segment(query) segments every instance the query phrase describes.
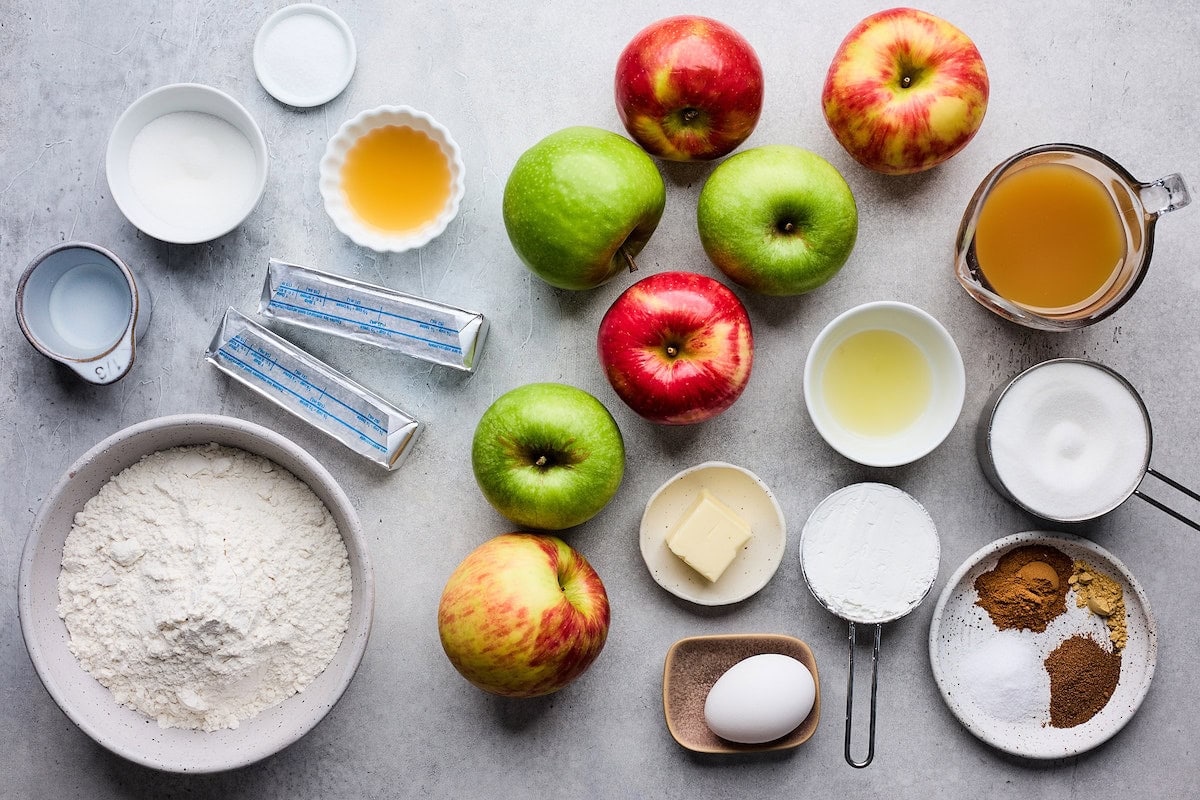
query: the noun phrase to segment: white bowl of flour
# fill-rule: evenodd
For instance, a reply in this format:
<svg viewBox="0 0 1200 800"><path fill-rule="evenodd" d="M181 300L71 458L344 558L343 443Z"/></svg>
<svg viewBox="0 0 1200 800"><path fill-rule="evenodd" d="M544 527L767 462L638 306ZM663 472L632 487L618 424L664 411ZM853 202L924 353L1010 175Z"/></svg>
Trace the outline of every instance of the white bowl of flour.
<svg viewBox="0 0 1200 800"><path fill-rule="evenodd" d="M249 422L213 415L183 415L149 420L116 433L84 454L46 496L24 549L19 582L19 615L29 655L44 685L69 718L108 750L149 767L178 772L213 772L245 766L280 751L312 729L342 696L362 659L371 624L375 588L360 522L346 494L315 459L286 438ZM210 553L173 541L181 527L215 525L217 519L237 521L241 512L251 533ZM136 616L121 617L122 601L132 602L152 623L139 626ZM101 618L90 607L107 603L114 611ZM171 505L186 495L187 507L177 516ZM156 673L156 659L170 664L165 674ZM156 682L172 687L166 698ZM303 614L288 616L293 603ZM276 582L288 591L269 591ZM97 536L98 547L82 537Z"/></svg>

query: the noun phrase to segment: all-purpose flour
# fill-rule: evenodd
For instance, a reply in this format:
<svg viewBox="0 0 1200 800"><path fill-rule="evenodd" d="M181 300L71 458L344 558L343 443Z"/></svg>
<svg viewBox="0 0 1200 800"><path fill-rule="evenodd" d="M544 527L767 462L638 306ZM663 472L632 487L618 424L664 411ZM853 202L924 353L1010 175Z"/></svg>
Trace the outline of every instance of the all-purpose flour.
<svg viewBox="0 0 1200 800"><path fill-rule="evenodd" d="M70 647L85 669L111 690L118 701L158 720L160 726L211 730L237 727L239 722L305 688L331 661L348 627L352 590L346 547L330 514L313 492L292 474L260 456L213 444L155 452L111 479L77 516L65 544L59 587L59 612L71 635Z"/></svg>

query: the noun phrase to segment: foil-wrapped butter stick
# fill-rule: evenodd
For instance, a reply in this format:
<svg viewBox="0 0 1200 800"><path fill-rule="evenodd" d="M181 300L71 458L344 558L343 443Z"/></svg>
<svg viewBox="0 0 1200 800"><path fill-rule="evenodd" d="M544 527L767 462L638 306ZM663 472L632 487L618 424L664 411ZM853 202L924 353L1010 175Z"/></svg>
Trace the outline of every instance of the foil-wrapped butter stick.
<svg viewBox="0 0 1200 800"><path fill-rule="evenodd" d="M233 309L229 307L205 353L206 360L255 392L336 439L344 445L390 470L400 466L423 427L417 420L378 395Z"/></svg>
<svg viewBox="0 0 1200 800"><path fill-rule="evenodd" d="M271 258L259 306L259 314L286 322L378 346L429 362L468 372L475 372L489 328L485 315L389 289Z"/></svg>

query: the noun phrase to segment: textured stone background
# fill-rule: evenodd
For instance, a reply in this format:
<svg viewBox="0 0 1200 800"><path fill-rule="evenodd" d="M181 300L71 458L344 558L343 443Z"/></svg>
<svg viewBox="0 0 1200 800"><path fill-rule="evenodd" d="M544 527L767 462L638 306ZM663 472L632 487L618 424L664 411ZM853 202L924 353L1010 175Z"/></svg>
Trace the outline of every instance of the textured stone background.
<svg viewBox="0 0 1200 800"><path fill-rule="evenodd" d="M828 134L818 104L821 83L834 49L857 20L881 6L861 2L633 3L332 2L357 35L360 66L347 92L323 108L301 111L280 106L257 85L249 57L256 28L279 2L4 1L0 18L0 281L9 297L24 265L46 246L75 237L118 252L154 290L158 306L134 371L117 385L91 389L38 355L22 338L11 313L0 314L0 453L0 795L17 798L518 796L625 797L1182 797L1193 791L1198 775L1195 586L1200 537L1135 500L1087 532L1125 561L1149 594L1160 630L1159 668L1143 709L1113 742L1066 763L1036 764L1006 757L974 739L949 712L931 679L926 640L935 595L965 557L992 539L1037 525L993 494L976 467L970 434L988 392L1026 366L1055 355L1093 357L1121 371L1141 390L1155 422L1157 468L1200 484L1197 298L1200 288L1200 210L1188 208L1159 225L1154 267L1135 299L1119 314L1083 332L1056 336L1018 329L973 304L951 277L952 240L963 208L988 168L1020 148L1048 141L1076 141L1100 148L1146 180L1180 170L1200 188L1199 17L1184 3L927 4L971 34L989 66L993 95L982 131L966 151L934 172L890 179L859 168ZM355 501L369 534L379 584L374 633L360 672L343 700L308 737L265 763L232 773L198 778L157 774L107 753L68 721L41 687L24 651L15 609L19 552L43 495L76 457L102 438L141 419L178 412L223 412L267 425L294 439L327 465ZM713 422L683 429L655 428L628 411L605 382L593 352L597 321L630 278L581 295L551 289L522 269L506 240L499 211L503 182L519 153L546 133L577 123L621 130L610 89L616 55L635 32L659 16L703 12L729 21L753 42L765 66L768 100L749 146L789 142L816 150L845 173L862 213L859 244L843 273L811 296L783 301L742 294L754 321L758 354L752 381L736 407ZM469 441L480 412L502 391L535 379L563 381L593 392L614 412L629 445L626 482L610 507L568 536L606 580L615 613L608 647L587 676L557 695L530 703L498 700L472 689L451 669L439 647L434 616L442 583L459 560L483 539L510 529L477 492L469 468ZM428 431L404 469L389 475L254 396L202 362L201 354L226 306L252 311L271 255L486 311L494 324L481 370L470 378L318 334L288 330L294 340L428 422ZM947 324L967 361L968 394L960 423L939 450L910 467L874 471L847 462L822 443L802 407L802 356L822 324L853 304L886 297L918 304ZM812 507L831 490L864 479L894 482L924 502L941 532L944 564L931 600L885 631L876 764L858 772L842 763L845 626L818 606L803 584L796 555L799 529ZM178 80L210 83L239 98L259 121L271 148L271 174L263 203L237 231L205 246L168 246L128 225L107 193L103 159L109 129L126 106L149 89ZM683 635L780 631L809 641L821 665L826 714L813 740L790 754L738 759L696 758L672 742L661 717L661 669L666 649ZM342 238L320 208L315 169L328 137L349 115L385 102L426 109L451 130L465 152L468 189L461 213L442 237L416 253L376 256ZM778 494L792 531L782 568L760 595L732 607L708 610L676 600L653 583L636 549L637 523L648 494L677 470L712 458L756 470ZM683 268L717 276L695 234L694 203L709 167L666 165L667 213L641 260L646 272Z"/></svg>

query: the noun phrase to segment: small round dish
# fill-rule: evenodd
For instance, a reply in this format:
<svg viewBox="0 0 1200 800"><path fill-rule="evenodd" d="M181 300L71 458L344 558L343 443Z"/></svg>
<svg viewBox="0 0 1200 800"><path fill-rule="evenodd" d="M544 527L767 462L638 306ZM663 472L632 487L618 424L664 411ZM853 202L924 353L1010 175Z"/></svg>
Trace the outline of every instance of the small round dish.
<svg viewBox="0 0 1200 800"><path fill-rule="evenodd" d="M337 228L357 244L379 252L402 252L423 246L442 233L457 214L465 191L464 179L465 167L459 148L447 130L426 113L404 106L382 106L362 112L344 123L329 141L319 167L320 187L325 209ZM361 137L374 130L388 126L407 127L425 134L438 145L450 168L450 193L440 214L428 223L416 229L398 232L377 228L361 220L351 208L342 184L342 175L347 155Z"/></svg>
<svg viewBox="0 0 1200 800"><path fill-rule="evenodd" d="M771 579L781 562L786 543L786 524L783 512L770 489L749 470L723 462L706 462L680 472L660 487L649 499L640 525L640 549L646 565L655 581L670 593L699 605L716 606L738 602L756 593ZM666 536L702 489L707 489L751 525L752 538L717 581L713 584L682 561L667 547Z"/></svg>
<svg viewBox="0 0 1200 800"><path fill-rule="evenodd" d="M1086 539L1066 533L1033 531L1015 534L990 543L969 557L950 579L936 604L929 632L929 654L935 680L949 709L972 734L999 750L1030 759L1053 759L1074 756L1095 748L1116 734L1134 716L1149 688L1156 664L1156 625L1146 595L1124 564L1102 547ZM1122 652L1120 679L1108 703L1090 720L1069 729L1049 726L1048 694L1045 718L1024 718L1014 721L1001 720L987 713L970 698L959 672L963 659L998 631L985 610L976 604L979 595L973 586L978 575L994 568L1000 557L1014 548L1035 543L1056 548L1073 560L1083 559L1118 582L1124 592L1128 640ZM1099 642L1108 642L1108 631L1102 620L1087 609L1076 607L1074 590L1067 595L1067 609L1040 634L1021 629L1019 636L1028 637L1042 660L1063 641L1076 633L1090 634Z"/></svg>
<svg viewBox="0 0 1200 800"><path fill-rule="evenodd" d="M22 555L18 587L18 610L22 632L32 663L45 688L67 716L98 743L118 755L151 768L172 772L209 773L242 767L272 755L298 740L316 725L342 696L360 663L370 632L374 598L374 581L361 524L349 498L319 462L293 442L265 428L233 418L214 415L181 415L152 419L117 432L82 455L47 494L36 517ZM352 595L348 629L330 664L304 690L242 722L238 728L208 732L177 728L162 728L143 714L118 704L111 692L84 669L69 649L69 633L58 613L58 581L65 542L76 514L112 476L151 453L167 448L213 442L238 448L273 460L307 484L327 507L345 541L351 571Z"/></svg>
<svg viewBox="0 0 1200 800"><path fill-rule="evenodd" d="M780 634L730 634L689 637L679 640L669 650L664 663L663 693L664 715L669 732L679 745L694 752L724 754L749 753L793 749L809 740L818 726L820 715L820 681L815 657L806 643L794 637ZM811 711L798 727L779 739L759 744L744 744L721 739L709 729L705 721L704 708L708 694L718 679L734 665L748 658L768 653L786 655L802 663L812 675L816 688L815 700Z"/></svg>
<svg viewBox="0 0 1200 800"><path fill-rule="evenodd" d="M282 103L299 108L315 107L328 102L341 93L349 83L355 71L357 56L355 40L349 27L343 19L330 9L313 3L301 3L282 8L268 17L257 33L253 48L253 66L259 82L269 94Z"/></svg>
<svg viewBox="0 0 1200 800"><path fill-rule="evenodd" d="M118 119L109 137L106 154L106 177L113 199L127 220L141 231L164 242L179 244L194 244L213 240L228 233L242 223L256 207L266 187L269 157L266 141L258 125L246 109L228 94L207 85L186 83L162 86L143 95L128 107ZM177 112L196 112L218 118L240 132L248 142L253 161L253 174L246 182L246 189L233 196L212 198L212 203L199 203L187 187L176 193L190 198L192 205L188 214L177 211L165 216L137 192L131 173L130 155L139 133L151 123ZM194 143L175 142L165 151L179 160L178 170L193 174L209 167L214 156L228 156L220 147L202 141Z"/></svg>
<svg viewBox="0 0 1200 800"><path fill-rule="evenodd" d="M828 323L817 336L807 356L804 373L804 397L807 409L815 427L828 444L845 457L867 466L890 467L910 463L928 454L948 436L959 418L965 395L965 371L959 350L947 330L933 316L914 306L892 300L867 303L850 309ZM823 389L823 377L832 353L845 341L856 334L873 330L897 332L914 345L924 357L931 371L931 392L929 400L920 416L903 430L890 435L868 436L846 428L828 407Z"/></svg>

